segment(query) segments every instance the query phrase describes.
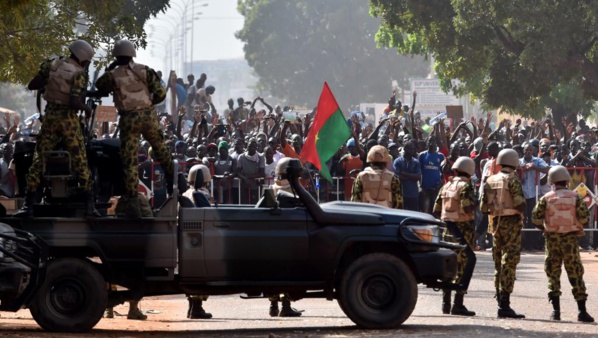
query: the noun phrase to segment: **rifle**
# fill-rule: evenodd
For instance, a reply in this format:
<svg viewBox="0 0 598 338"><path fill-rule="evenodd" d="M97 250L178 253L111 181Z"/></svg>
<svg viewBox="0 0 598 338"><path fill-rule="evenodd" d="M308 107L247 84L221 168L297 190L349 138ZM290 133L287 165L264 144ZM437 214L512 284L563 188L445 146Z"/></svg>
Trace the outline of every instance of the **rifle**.
<svg viewBox="0 0 598 338"><path fill-rule="evenodd" d="M92 112L90 118L86 120L85 126L86 130L84 132L85 143L88 144L93 137L93 128L97 106L102 104L101 99L102 95L96 91L96 82L98 78L99 72L97 69L94 72L92 83L90 90L84 92L84 98L87 98L86 104L92 109Z"/></svg>

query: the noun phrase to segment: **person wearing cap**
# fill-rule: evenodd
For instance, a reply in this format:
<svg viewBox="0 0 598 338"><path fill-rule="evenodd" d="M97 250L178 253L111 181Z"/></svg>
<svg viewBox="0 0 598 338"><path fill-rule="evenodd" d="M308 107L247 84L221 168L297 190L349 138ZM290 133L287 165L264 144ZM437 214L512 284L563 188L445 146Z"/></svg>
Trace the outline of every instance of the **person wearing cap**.
<svg viewBox="0 0 598 338"><path fill-rule="evenodd" d="M495 276L494 281L498 306L498 318L525 318L524 315L516 313L510 306L510 296L513 291L517 265L520 261L522 222L526 204L522 185L515 173L519 163L519 157L516 151L512 149L503 149L498 154L496 163L501 166L500 173L489 176L484 185L481 198L481 211L492 216L493 230L493 246L492 255L495 266Z"/></svg>
<svg viewBox="0 0 598 338"><path fill-rule="evenodd" d="M526 200L525 221L525 229L533 229L532 220L532 211L536 203L537 191L541 174L548 172L549 166L540 158L532 155L537 154L537 148L530 142L523 143L524 156L519 160L519 164L523 171L522 180L523 190ZM524 233L522 243L524 250L530 250L543 249L543 237L536 231Z"/></svg>
<svg viewBox="0 0 598 338"><path fill-rule="evenodd" d="M387 165L391 158L386 148L382 146L376 145L369 150L366 160L370 166L366 168L358 175L353 184L351 201L356 202L362 202L374 204L396 209L403 209L403 200L401 183L398 178L394 173L386 169Z"/></svg>
<svg viewBox="0 0 598 338"><path fill-rule="evenodd" d="M578 242L578 238L584 235L584 227L589 221L589 211L581 196L567 188L571 176L564 166L557 165L550 169L548 175L549 183L555 185L555 190L547 193L539 200L532 213L532 223L543 232L546 239L545 262L545 271L548 281L548 297L553 307L553 311L550 317L551 320L561 320L560 300L561 292L560 282L563 263L572 288L572 293L578 305L578 322L594 322L594 318L590 316L586 309L587 296L585 283L583 279L584 269L581 261Z"/></svg>
<svg viewBox="0 0 598 338"><path fill-rule="evenodd" d="M162 86L159 78L154 70L147 66L135 63L133 59L136 55L135 47L129 40L117 40L111 54L117 59L110 64L106 71L96 82L96 86L99 92L113 93L114 102L120 116L119 120L120 140L120 154L123 164L127 204L126 217L135 218L141 217L138 196L138 188L137 153L140 135L149 142L157 159L164 170L168 193L172 194L174 175L173 161L171 153L164 143L164 136L160 127L158 117L154 109L154 105L163 101L166 96L166 91Z"/></svg>
<svg viewBox="0 0 598 338"><path fill-rule="evenodd" d="M353 183L357 173L362 170L363 166L362 155L364 154L363 150L355 140L355 138L350 138L346 144L347 150L350 152L342 156L337 167L337 171L336 175L343 177L344 191L345 200L350 200Z"/></svg>
<svg viewBox="0 0 598 338"><path fill-rule="evenodd" d="M449 237L445 236L445 240L457 240L460 244L468 246L465 250L456 250L457 256L457 273L453 282L459 284L464 275L466 266L475 266L476 257L473 251L475 247L474 240L475 235L474 216L474 211L477 204L474 187L470 178L475 172L475 162L469 157L460 157L452 164L452 169L456 175L450 178L441 189L435 202L433 211L435 216L446 222ZM446 314L469 316L475 316L475 312L469 310L462 304L466 291L456 291L454 302L451 308L451 290L444 289L443 293L442 312Z"/></svg>
<svg viewBox="0 0 598 338"><path fill-rule="evenodd" d="M209 143L207 147L207 155L202 159L202 163L210 169L211 176L215 174L215 171L214 164L217 159L218 155L218 148L217 144L213 143Z"/></svg>
<svg viewBox="0 0 598 338"><path fill-rule="evenodd" d="M406 210L419 211L419 196L418 183L421 179L421 169L419 161L415 156L415 140L409 140L404 144L403 155L398 157L393 163L394 172L398 177L401 183L403 189L402 194L404 198L404 207Z"/></svg>
<svg viewBox="0 0 598 338"><path fill-rule="evenodd" d="M41 129L37 137L33 161L26 179L27 183L24 206L12 216L19 217L33 217L33 206L35 194L41 182L43 171L43 154L54 149L60 142L69 153L73 174L78 178L78 182L85 200L85 216L101 217L95 208L95 198L91 191L92 182L87 160L83 134L77 112L82 109L88 119L93 109L84 104L81 96L86 89L88 81L87 67L93 58L94 50L88 42L81 40L77 40L69 45L70 57L63 56L46 60L41 64L37 74L28 85L28 90L40 90L45 89L43 96L47 103ZM138 151L135 147L135 156Z"/></svg>

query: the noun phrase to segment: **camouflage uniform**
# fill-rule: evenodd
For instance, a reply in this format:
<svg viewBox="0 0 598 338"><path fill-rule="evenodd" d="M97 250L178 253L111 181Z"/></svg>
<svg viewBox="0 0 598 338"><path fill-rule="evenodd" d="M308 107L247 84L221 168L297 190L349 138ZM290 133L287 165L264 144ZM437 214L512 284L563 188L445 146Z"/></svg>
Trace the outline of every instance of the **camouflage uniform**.
<svg viewBox="0 0 598 338"><path fill-rule="evenodd" d="M443 240L451 242L459 242L468 245L473 251L475 247L474 241L475 235L475 227L473 219L472 221L456 222L446 222L448 226L448 234L445 233ZM467 183L467 184L460 194L461 208L464 209L476 205L475 191L471 183ZM464 274L465 267L468 261L468 258L465 250L457 250L457 274L454 280L454 283L459 284ZM435 213L441 213L442 209L442 189L436 199L433 211ZM457 294L466 294L468 291L456 291Z"/></svg>
<svg viewBox="0 0 598 338"><path fill-rule="evenodd" d="M548 280L549 298L556 297L560 297L561 293L560 280L563 262L565 267L575 300L578 301L587 299L586 287L583 279L584 269L580 257L578 240L579 234L576 232L563 233L551 232L545 232L544 235L546 240L545 259L545 270ZM543 196L534 209L532 215L532 221L534 225L542 226L546 216L547 202ZM579 222L583 225L587 225L589 218L589 212L587 207L580 196L577 196L576 203L576 215Z"/></svg>
<svg viewBox="0 0 598 338"><path fill-rule="evenodd" d="M71 167L79 182L79 187L88 192L91 186L90 173L88 166L83 136L79 119L77 115L77 109L69 108L69 106L58 104L48 102L45 108L45 113L41 129L39 135L36 140L36 146L32 164L27 175L27 191L34 192L41 182L43 166L43 153L54 150L57 144L61 141L65 149L69 152L71 161ZM70 96L75 97L80 97L82 93L86 89L88 82L88 77L85 71L74 75ZM50 73L50 68L53 60L51 59L43 62L40 67L39 74L44 80L48 80Z"/></svg>
<svg viewBox="0 0 598 338"><path fill-rule="evenodd" d="M400 181L396 175L392 178L390 187L392 194L392 208L398 209L402 209L403 205L402 186ZM356 202L363 202L363 185L360 175L355 180L353 185L352 192L351 201ZM377 172L382 170L376 169Z"/></svg>
<svg viewBox="0 0 598 338"><path fill-rule="evenodd" d="M492 253L495 266L495 275L494 282L497 292L511 294L513 290L516 273L516 267L520 260L521 242L521 232L523 225L521 215L513 215L509 216L493 216L494 232L493 252ZM518 178L513 177L508 180L508 187L515 207L525 204L522 185ZM481 204L481 210L487 210L486 192L492 188L486 182L482 193Z"/></svg>
<svg viewBox="0 0 598 338"><path fill-rule="evenodd" d="M121 146L120 154L124 169L125 188L129 197L134 197L138 196L138 188L139 182L138 173L137 156L140 138L140 133L149 142L165 174L171 180L173 176L173 165L172 156L165 144L163 133L160 127L158 117L153 107L136 111L119 111L120 118L119 125ZM146 66L147 76L146 82L150 93L159 102L163 101L166 96L166 91L162 86L159 78L153 69ZM112 72L106 72L97 80L96 85L99 91L112 92L116 91L116 86Z"/></svg>

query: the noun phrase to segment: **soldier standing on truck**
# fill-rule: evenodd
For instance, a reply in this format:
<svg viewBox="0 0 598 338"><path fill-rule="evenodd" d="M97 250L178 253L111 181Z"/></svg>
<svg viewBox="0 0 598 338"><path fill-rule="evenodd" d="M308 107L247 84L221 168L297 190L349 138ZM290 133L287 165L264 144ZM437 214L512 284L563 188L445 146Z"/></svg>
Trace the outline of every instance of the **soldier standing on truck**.
<svg viewBox="0 0 598 338"><path fill-rule="evenodd" d="M288 294L276 295L268 297L271 303L269 311L269 315L272 317L280 316L281 317L296 317L301 316L303 311L298 311L291 307L291 301ZM275 171L275 182L271 187L276 195L280 191L284 191L293 194L293 190L288 179L286 171L291 160L291 157L284 157L278 161ZM278 301L282 301L282 309L279 311Z"/></svg>
<svg viewBox="0 0 598 338"><path fill-rule="evenodd" d="M183 196L192 201L195 207L210 207L211 195L208 186L211 181L211 176L209 168L203 164L193 165L189 172L188 179L189 186L188 190L183 193ZM187 318L192 319L208 319L212 318L212 314L205 311L202 306L203 301L207 301L208 296L204 295L187 295L188 307Z"/></svg>
<svg viewBox="0 0 598 338"><path fill-rule="evenodd" d="M376 145L369 150L366 161L370 166L365 169L358 175L353 184L351 201L356 202L362 202L375 204L397 209L403 209L403 204L402 187L399 179L392 172L387 169L388 163L392 160L387 150L384 146Z"/></svg>
<svg viewBox="0 0 598 338"><path fill-rule="evenodd" d="M578 305L578 322L594 322L594 318L590 316L586 309L586 301L588 296L583 278L584 270L581 260L579 250L578 238L584 235L584 226L589 222L589 212L586 205L578 194L568 189L567 186L571 178L570 174L564 166L559 165L551 168L548 173L549 183L555 185L555 190L547 193L539 200L532 213L532 221L535 227L543 231L546 241L545 271L548 279L548 297L553 307L553 311L550 317L551 320L560 320L560 298L561 294L560 287L561 267L563 262L571 285L574 298Z"/></svg>
<svg viewBox="0 0 598 338"><path fill-rule="evenodd" d="M502 149L497 156L497 163L502 166L499 173L489 176L484 186L482 194L481 211L492 216L494 225L493 234L494 238L492 255L495 266L495 276L494 280L498 305L498 318L525 318L524 315L516 313L510 306L510 296L513 291L517 265L520 261L522 220L526 205L521 182L515 175L515 171L519 163L519 157L516 151L512 149Z"/></svg>
<svg viewBox="0 0 598 338"><path fill-rule="evenodd" d="M42 62L38 73L28 85L28 90L40 90L45 87L44 98L47 103L41 129L37 139L33 161L27 176L27 185L24 204L22 208L13 215L17 217L33 217L33 206L37 189L41 182L43 171L42 165L44 152L53 151L60 141L70 156L73 169L85 199L85 215L95 217L101 216L95 208L94 203L94 196L91 192L92 183L87 161L83 135L79 118L76 112L83 110L88 118L93 110L82 101L82 92L86 90L88 79L86 68L89 64L94 54L94 50L90 44L82 40L76 40L68 47L71 53L68 58L64 56Z"/></svg>
<svg viewBox="0 0 598 338"><path fill-rule="evenodd" d="M474 239L475 235L474 216L474 212L477 202L474 189L470 178L475 172L475 163L470 157L459 157L452 166L452 170L456 172L456 176L450 178L448 182L442 187L435 202L434 209L433 209L435 217L439 217L446 222L448 231L452 238L458 239L461 244L467 245L468 249L457 251L457 274L454 281L456 284L460 283L465 271L465 267L469 263L475 264L476 258L473 251L475 246ZM456 291L454 302L451 309L451 290L443 289L442 313L447 314L469 316L475 316L475 312L468 310L463 304L464 296L468 291Z"/></svg>
<svg viewBox="0 0 598 338"><path fill-rule="evenodd" d="M149 142L165 174L168 193L172 194L173 178L173 163L172 156L164 142L164 137L159 124L158 117L153 106L163 101L167 93L160 83L160 79L154 70L145 65L134 63L132 58L136 56L135 46L129 41L123 39L116 42L112 53L116 60L110 64L105 73L97 80L96 85L99 92L113 93L114 102L120 116L119 120L120 140L120 154L123 165L126 193L126 217L133 218L140 218L141 214L139 206L138 193L139 180L138 176L137 155L140 134Z"/></svg>

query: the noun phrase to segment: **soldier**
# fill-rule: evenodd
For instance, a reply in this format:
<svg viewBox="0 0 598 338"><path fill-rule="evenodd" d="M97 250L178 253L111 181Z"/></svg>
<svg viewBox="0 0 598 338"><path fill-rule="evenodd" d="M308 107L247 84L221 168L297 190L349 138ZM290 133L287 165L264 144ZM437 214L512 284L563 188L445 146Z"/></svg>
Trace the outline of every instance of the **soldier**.
<svg viewBox="0 0 598 338"><path fill-rule="evenodd" d="M190 170L188 176L189 189L182 194L193 202L196 207L210 207L210 203L211 195L208 187L211 181L211 176L209 168L201 163L193 166ZM192 319L208 319L212 318L212 314L205 311L202 305L203 301L207 301L208 296L204 295L188 295L188 307L187 318Z"/></svg>
<svg viewBox="0 0 598 338"><path fill-rule="evenodd" d="M86 69L95 53L90 44L82 40L76 40L68 47L71 53L69 57L62 56L58 58L45 60L41 65L38 73L28 85L28 90L39 90L45 87L44 98L47 103L41 129L37 141L33 161L27 176L27 184L25 201L23 207L13 215L17 217L31 217L33 213L33 205L36 191L41 181L42 175L42 159L45 152L52 151L61 140L70 157L74 172L79 182L79 186L83 191L85 199L85 216L101 217L94 205L94 197L90 190L92 185L80 121L76 113L80 110L84 110L87 117L92 113L91 108L83 103L81 93L87 89L88 77Z"/></svg>
<svg viewBox="0 0 598 338"><path fill-rule="evenodd" d="M496 296L498 303L498 318L526 318L521 314L517 314L510 306L510 296L514 287L516 267L520 260L522 220L526 205L521 183L514 173L519 163L519 157L516 151L512 149L502 149L497 156L497 163L502 166L499 173L489 176L485 184L482 193L481 209L483 213L490 214L493 218L494 230L494 238L492 254L495 266L495 280Z"/></svg>
<svg viewBox="0 0 598 338"><path fill-rule="evenodd" d="M474 217L474 212L476 205L475 191L470 179L475 172L475 163L470 157L460 157L452 164L452 169L458 176L451 177L448 181L442 188L436 199L433 211L435 216L440 218L447 223L447 227L448 231L453 238L458 239L461 244L469 246L466 250L461 250L457 251L457 274L454 281L456 284L460 283L465 272L465 268L468 263L475 267L476 258L473 251L475 246L474 241L475 234ZM475 312L468 310L463 304L463 298L467 291L457 291L455 295L454 303L451 309L451 290L443 290L443 294L442 313L447 314L469 316L475 316Z"/></svg>
<svg viewBox="0 0 598 338"><path fill-rule="evenodd" d="M555 190L549 192L543 196L533 210L532 219L534 226L543 231L546 240L545 259L545 270L548 280L548 298L554 308L550 320L560 320L560 287L561 267L563 262L571 285L573 295L578 305L578 322L594 322L594 318L589 315L586 309L587 292L583 278L584 271L579 252L578 237L584 235L584 226L589 222L589 212L587 207L580 196L566 187L571 178L565 166L558 165L551 168L548 173L549 183L555 185Z"/></svg>
<svg viewBox="0 0 598 338"><path fill-rule="evenodd" d="M279 317L297 317L302 315L302 311L298 311L292 308L288 294L282 294L269 297L271 303L269 313L271 317L281 316ZM293 193L293 191L288 180L286 172L291 158L289 157L285 157L280 159L275 169L275 182L271 187L274 191L275 195L279 191L283 191ZM282 308L279 312L278 301L282 300Z"/></svg>
<svg viewBox="0 0 598 338"><path fill-rule="evenodd" d="M400 182L393 172L387 170L387 166L391 158L386 148L382 146L376 145L369 150L366 161L371 165L365 169L358 175L353 184L351 201L356 202L362 202L376 204L400 210L403 206L402 188Z"/></svg>
<svg viewBox="0 0 598 338"><path fill-rule="evenodd" d="M126 216L132 218L139 218L141 214L139 209L138 188L137 152L140 134L149 142L165 174L168 192L172 194L173 176L173 163L171 154L165 144L154 105L165 100L166 92L154 70L144 65L133 63L133 57L137 56L134 46L131 42L124 40L119 40L115 44L112 54L116 59L96 82L96 86L100 92L109 92L113 93L115 105L120 115L119 123L120 137L120 155L123 164L127 203Z"/></svg>

